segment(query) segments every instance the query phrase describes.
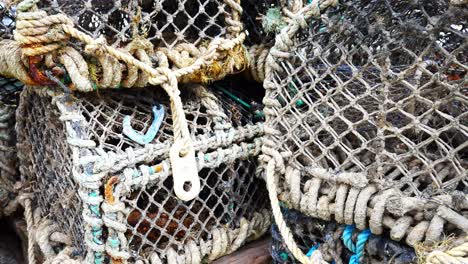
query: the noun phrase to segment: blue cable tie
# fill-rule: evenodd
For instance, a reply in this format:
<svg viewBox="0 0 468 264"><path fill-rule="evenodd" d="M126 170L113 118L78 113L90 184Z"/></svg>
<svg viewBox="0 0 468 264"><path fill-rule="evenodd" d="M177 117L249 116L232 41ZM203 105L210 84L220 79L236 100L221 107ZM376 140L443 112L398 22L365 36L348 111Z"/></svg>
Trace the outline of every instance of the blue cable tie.
<svg viewBox="0 0 468 264"><path fill-rule="evenodd" d="M146 134L142 134L134 130L131 126L131 117L127 115L124 117L123 124L123 133L132 140L142 145L145 145L151 142L155 138L158 131L164 119L165 111L163 105L157 105L152 108L154 119Z"/></svg>

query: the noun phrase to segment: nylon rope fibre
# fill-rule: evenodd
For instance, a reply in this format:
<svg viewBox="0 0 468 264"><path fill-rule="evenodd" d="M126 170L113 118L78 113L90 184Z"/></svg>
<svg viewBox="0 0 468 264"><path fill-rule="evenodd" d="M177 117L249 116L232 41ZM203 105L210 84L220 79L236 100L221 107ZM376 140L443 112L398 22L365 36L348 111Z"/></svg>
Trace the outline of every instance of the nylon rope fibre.
<svg viewBox="0 0 468 264"><path fill-rule="evenodd" d="M365 245L367 241L371 235L370 229L363 230L363 231L358 234L356 244L354 244L352 240L353 232L356 229L354 225L347 225L344 230L341 238L342 238L344 244L348 249L349 250L354 253L351 257L349 261L349 264L358 264L360 263L360 259L363 257L364 253Z"/></svg>
<svg viewBox="0 0 468 264"><path fill-rule="evenodd" d="M24 209L24 215L26 222L28 238L27 245L28 263L31 264L35 264L36 262L34 248L35 242L33 241L34 235L34 220L33 216L31 200L32 196L29 194L23 194L19 196L20 205L21 203Z"/></svg>
<svg viewBox="0 0 468 264"><path fill-rule="evenodd" d="M295 242L293 235L291 231L287 225L284 219L279 205L279 201L277 195L277 182L275 178L275 160L271 159L267 164L266 173L266 181L272 208L274 218L280 232L288 248L296 259L302 263L307 264L314 264L327 263L323 259L319 250L316 250L312 252L310 257L305 255Z"/></svg>
<svg viewBox="0 0 468 264"><path fill-rule="evenodd" d="M446 263L455 264L468 264L468 237L466 235L464 243L458 246L446 251L442 251L438 250L431 252L426 259L426 264L448 264Z"/></svg>

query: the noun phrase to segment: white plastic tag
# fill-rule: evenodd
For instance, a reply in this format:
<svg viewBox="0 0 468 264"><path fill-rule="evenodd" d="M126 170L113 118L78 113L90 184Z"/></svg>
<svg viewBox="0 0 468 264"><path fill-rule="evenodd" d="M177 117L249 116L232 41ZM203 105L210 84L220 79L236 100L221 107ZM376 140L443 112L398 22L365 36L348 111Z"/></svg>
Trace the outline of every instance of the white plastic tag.
<svg viewBox="0 0 468 264"><path fill-rule="evenodd" d="M195 152L193 147L187 148L184 149L185 153L181 153L182 149L183 149L182 142L177 141L171 146L169 155L171 163L174 185L174 189L176 196L180 199L184 201L188 201L193 199L199 195L200 189L200 180L198 175L198 171L195 156Z"/></svg>

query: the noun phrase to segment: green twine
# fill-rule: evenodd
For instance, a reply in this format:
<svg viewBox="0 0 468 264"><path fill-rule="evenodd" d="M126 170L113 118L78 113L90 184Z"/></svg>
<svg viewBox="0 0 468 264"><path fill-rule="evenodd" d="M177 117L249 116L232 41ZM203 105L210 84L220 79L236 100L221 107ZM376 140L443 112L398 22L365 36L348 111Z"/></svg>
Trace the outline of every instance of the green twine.
<svg viewBox="0 0 468 264"><path fill-rule="evenodd" d="M293 98L298 92L298 91L294 86L294 85L290 83L288 87L289 88L290 96L291 94ZM300 107L306 104L305 103L302 99L297 99L295 103L297 107Z"/></svg>
<svg viewBox="0 0 468 264"><path fill-rule="evenodd" d="M259 110L255 110L257 111L254 111L254 115L255 117L261 119L259 118L264 118L265 116L264 112Z"/></svg>
<svg viewBox="0 0 468 264"><path fill-rule="evenodd" d="M100 252L95 252L94 255L94 263L96 264L100 264L104 262L104 257L102 253Z"/></svg>
<svg viewBox="0 0 468 264"><path fill-rule="evenodd" d="M102 233L102 228L98 226L94 226L91 228L91 232L93 237L92 239L94 243L98 245L102 245L104 243L101 241ZM100 264L104 262L104 257L101 252L95 252L94 255L94 263L96 264ZM90 205L89 208L94 215L98 217L100 217L100 215L99 206L95 205ZM91 197L98 197L99 193L97 191L93 191L88 194Z"/></svg>
<svg viewBox="0 0 468 264"><path fill-rule="evenodd" d="M217 86L217 88L221 90L221 91L227 95L232 99L238 103L239 103L245 107L249 109L251 109L251 105L240 98L236 96L224 88Z"/></svg>
<svg viewBox="0 0 468 264"><path fill-rule="evenodd" d="M96 216L100 216L99 206L95 205L90 205L89 208L94 215ZM89 194L90 197L97 197L99 194L95 191L91 192Z"/></svg>
<svg viewBox="0 0 468 264"><path fill-rule="evenodd" d="M68 84L72 82L70 77L68 73L66 72L68 71L64 71L63 79L63 83Z"/></svg>
<svg viewBox="0 0 468 264"><path fill-rule="evenodd" d="M283 252L279 254L281 258L283 261L287 261L289 257L289 255L285 252Z"/></svg>
<svg viewBox="0 0 468 264"><path fill-rule="evenodd" d="M215 86L216 88L220 90L225 94L236 102L240 104L244 107L250 110L252 109L252 108L251 104L248 103L237 96L230 92L224 88L219 86ZM253 113L255 118L264 118L265 116L264 112L259 110L254 110Z"/></svg>
<svg viewBox="0 0 468 264"><path fill-rule="evenodd" d="M110 246L114 248L118 248L120 244L120 240L118 238L112 237L110 239L109 237Z"/></svg>
<svg viewBox="0 0 468 264"><path fill-rule="evenodd" d="M283 19L282 20L282 16L280 8L276 7L268 9L266 15L263 17L262 22L262 26L265 31L268 35L270 33L274 33L278 32L287 25Z"/></svg>
<svg viewBox="0 0 468 264"><path fill-rule="evenodd" d="M102 235L102 229L99 227L92 227L91 230L93 237L93 242L99 245L102 245L102 240L101 242L100 238Z"/></svg>

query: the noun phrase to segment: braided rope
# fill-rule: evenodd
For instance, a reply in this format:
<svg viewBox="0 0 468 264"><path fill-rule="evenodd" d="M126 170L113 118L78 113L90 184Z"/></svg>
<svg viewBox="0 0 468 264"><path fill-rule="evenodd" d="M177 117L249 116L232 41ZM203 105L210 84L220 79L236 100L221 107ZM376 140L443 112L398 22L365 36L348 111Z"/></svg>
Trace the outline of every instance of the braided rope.
<svg viewBox="0 0 468 264"><path fill-rule="evenodd" d="M286 171L284 177L289 191L279 194L286 200L291 203L293 208L298 209L306 214L326 220L331 220L333 214L338 223L355 224L361 229L365 229L368 224L372 233L379 234L383 232L383 226L391 229L392 239L399 241L407 234L406 241L410 246L424 239L428 242L436 240L441 236L444 224L449 223L466 232L468 223L462 215L448 208L452 202L437 201L437 199L417 200L407 199L403 194L394 189L386 190L384 186L368 186L366 180L367 176L360 173L353 173L355 177L346 177L342 172L332 171L327 173L325 169L319 171L314 168L308 167L300 172L295 168L289 167L283 168L278 165L278 175L282 169ZM273 83L272 74L268 71L278 70L280 66L277 62L284 58L290 58L292 38L303 22L289 11L290 25L282 30L281 34L277 35L275 46L271 49L267 64L264 86L267 94L264 100L267 123L265 129L267 137L264 148L272 152L277 148L274 141L268 138L278 139L277 134L279 132L270 127L271 123L277 124L275 120L271 121L272 117L282 114L277 109L283 109L276 98L280 97L277 85ZM353 167L352 164L345 165L340 169L352 172L358 170L357 166ZM313 178L301 185L301 172L307 174ZM404 215L411 210L416 210L419 214L408 216ZM464 201L456 204L456 208L464 207ZM396 219L384 214L386 210L394 215ZM392 173L393 177L397 176L398 170ZM378 163L381 157L377 156ZM324 168L329 167L320 164Z"/></svg>
<svg viewBox="0 0 468 264"><path fill-rule="evenodd" d="M31 201L32 195L22 194L19 198L20 203L23 205L24 209L24 214L27 226L28 240L28 246L27 250L28 258L28 263L31 264L35 264L36 262L34 248L34 244L33 240L34 236L34 221L32 209L32 203Z"/></svg>
<svg viewBox="0 0 468 264"><path fill-rule="evenodd" d="M288 248L295 258L302 263L318 264L319 263L327 263L322 258L319 250L315 250L311 255L311 258L305 255L295 242L293 235L291 231L287 225L282 214L277 195L277 179L275 179L275 160L271 159L268 163L266 169L266 181L270 199L272 207L273 215L277 226Z"/></svg>
<svg viewBox="0 0 468 264"><path fill-rule="evenodd" d="M66 40L70 37L77 39L86 45L85 50L100 57L108 54L120 61L124 62L130 66L134 66L150 75L151 76L150 83L154 85L159 85L169 81L169 77L164 70L152 67L145 58L135 58L127 51L112 47L106 44L103 38L95 39L75 28L70 18L62 14L52 15L48 16L44 11L19 13L16 29L14 33L15 40L23 45L36 44L42 44L31 47L23 46L23 54L27 56L31 56L47 54L62 47L59 42ZM184 67L173 70L175 77L180 78L201 69L202 66L208 65L219 58L219 53L223 51L231 50L236 46L241 45L245 38L245 33L242 33L242 25L239 14L242 12L239 1L225 0L233 11L233 18L227 18L226 22L231 25L229 30L236 36L231 39L216 38L205 48L199 51L192 45L182 44L174 48L174 50L160 49L170 58L174 59L176 65ZM198 56L195 60L180 59L180 53L182 51ZM90 90L82 88L85 92Z"/></svg>
<svg viewBox="0 0 468 264"><path fill-rule="evenodd" d="M52 258L48 259L43 263L46 264L78 264L83 263L82 261L78 259L73 259L75 258L71 257L72 249L68 247L67 247L64 249L56 256Z"/></svg>
<svg viewBox="0 0 468 264"><path fill-rule="evenodd" d="M446 251L434 251L430 253L426 259L426 263L429 264L448 264L446 263L455 264L464 264L468 263L468 242L466 242L458 246ZM468 240L468 237L466 237L466 240Z"/></svg>
<svg viewBox="0 0 468 264"><path fill-rule="evenodd" d="M356 246L353 242L352 239L353 232L355 228L353 225L347 225L343 232L342 237L341 237L346 248L352 252L355 252L356 250Z"/></svg>
<svg viewBox="0 0 468 264"><path fill-rule="evenodd" d="M265 78L265 74L266 60L269 52L269 48L264 45L254 45L250 47L248 51L249 55L249 71L250 77L254 80L258 82L263 82Z"/></svg>
<svg viewBox="0 0 468 264"><path fill-rule="evenodd" d="M201 239L198 241L189 240L184 247L184 253L179 253L171 248L166 251L166 260L168 264L176 264L180 263L195 264L201 263L203 259L207 259L209 263L224 255L234 252L244 243L248 241L257 239L267 231L271 224L269 211L263 210L264 211L254 213L252 219L248 220L244 218L241 219L239 228L234 229L230 229L226 227L215 228L209 232L213 234L212 239L208 240ZM144 261L136 261L137 264L149 263L152 264L159 264L163 263L156 252L152 252Z"/></svg>
<svg viewBox="0 0 468 264"><path fill-rule="evenodd" d="M359 233L357 237L357 242L355 243L354 244L352 240L353 232L356 228L354 225L350 225L346 226L341 237L345 246L352 252L354 253L351 257L349 261L349 264L359 264L360 262L361 257L362 259L364 253L365 245L371 234L370 230L368 229L365 230Z"/></svg>
<svg viewBox="0 0 468 264"><path fill-rule="evenodd" d="M425 242L438 241L443 234L443 226L449 223L464 231L468 230L468 221L461 214L449 208L455 207L465 209L468 205L468 201L463 194L439 195L429 199L411 198L394 189L376 191L376 187L372 185L363 188L364 181L357 180L359 174L352 173L348 176L354 175L353 181L349 181L346 177L337 175L334 180L327 178L326 171L315 171L311 174L312 178L306 182L302 191L299 184L302 174L288 167L285 174L286 181L290 189L289 197L292 208L299 210L311 216L326 220L334 219L339 223L354 224L361 229L365 229L368 225L373 234L379 235L383 233L384 227L390 229L390 235L393 240L400 241L406 236L406 242L413 247L418 242L427 241ZM337 189L332 198L326 193L319 195L318 190L326 188L329 182L337 182ZM407 215L408 211L417 211L419 215L423 212L432 212L427 216ZM311 171L306 169L305 174ZM418 224L413 226L413 222ZM390 213L385 214L386 210ZM295 197L293 202L292 197Z"/></svg>

